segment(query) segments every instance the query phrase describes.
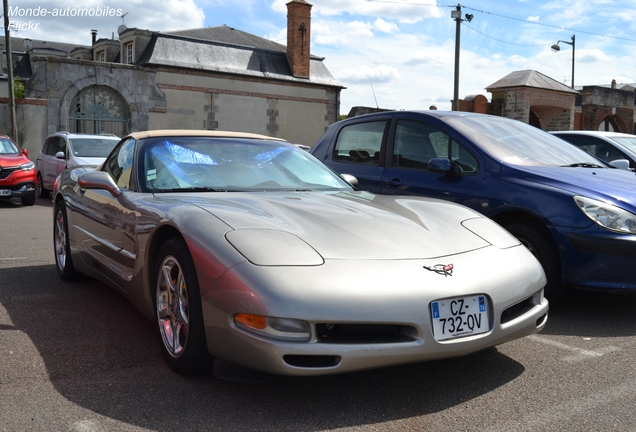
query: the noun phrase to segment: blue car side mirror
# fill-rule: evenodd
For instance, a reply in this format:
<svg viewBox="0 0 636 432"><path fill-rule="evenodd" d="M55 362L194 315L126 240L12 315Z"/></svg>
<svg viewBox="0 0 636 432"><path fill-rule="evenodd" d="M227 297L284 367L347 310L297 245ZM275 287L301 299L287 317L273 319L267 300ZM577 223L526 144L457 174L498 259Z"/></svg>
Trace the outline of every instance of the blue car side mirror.
<svg viewBox="0 0 636 432"><path fill-rule="evenodd" d="M428 170L432 172L445 174L452 175L452 176L461 174L461 169L457 166L452 164L448 158L431 158L428 164Z"/></svg>

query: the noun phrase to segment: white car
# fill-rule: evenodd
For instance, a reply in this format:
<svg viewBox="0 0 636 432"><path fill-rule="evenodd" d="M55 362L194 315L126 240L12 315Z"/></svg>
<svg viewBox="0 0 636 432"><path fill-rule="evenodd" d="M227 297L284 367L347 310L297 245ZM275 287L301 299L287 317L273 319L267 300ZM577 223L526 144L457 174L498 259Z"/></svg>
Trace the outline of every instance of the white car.
<svg viewBox="0 0 636 432"><path fill-rule="evenodd" d="M98 135L88 134L74 134L66 132L58 132L46 138L36 160L37 184L37 193L39 197L46 198L52 189L56 178L63 169L74 166L98 166L103 162L115 145L119 142L120 138L111 134L102 134Z"/></svg>
<svg viewBox="0 0 636 432"><path fill-rule="evenodd" d="M550 133L556 136L575 145L609 164L616 166L615 161L620 160L627 160L630 165L625 164L625 168L636 172L636 135L607 131L558 131Z"/></svg>

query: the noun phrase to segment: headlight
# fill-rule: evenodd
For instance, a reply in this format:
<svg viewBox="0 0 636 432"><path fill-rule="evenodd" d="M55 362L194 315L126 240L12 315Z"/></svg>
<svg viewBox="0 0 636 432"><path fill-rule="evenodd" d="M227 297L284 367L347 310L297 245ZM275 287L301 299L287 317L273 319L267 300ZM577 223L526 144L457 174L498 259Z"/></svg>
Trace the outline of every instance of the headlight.
<svg viewBox="0 0 636 432"><path fill-rule="evenodd" d="M269 317L251 314L238 314L234 316L234 323L239 327L253 333L266 337L279 340L303 342L310 340L310 327L308 323L304 321L293 319Z"/></svg>
<svg viewBox="0 0 636 432"><path fill-rule="evenodd" d="M579 208L591 219L600 226L613 231L624 233L636 233L636 215L633 214L614 205L591 199L575 195L574 199Z"/></svg>
<svg viewBox="0 0 636 432"><path fill-rule="evenodd" d="M20 166L19 168L24 171L28 171L34 169L34 164L32 161L21 165Z"/></svg>

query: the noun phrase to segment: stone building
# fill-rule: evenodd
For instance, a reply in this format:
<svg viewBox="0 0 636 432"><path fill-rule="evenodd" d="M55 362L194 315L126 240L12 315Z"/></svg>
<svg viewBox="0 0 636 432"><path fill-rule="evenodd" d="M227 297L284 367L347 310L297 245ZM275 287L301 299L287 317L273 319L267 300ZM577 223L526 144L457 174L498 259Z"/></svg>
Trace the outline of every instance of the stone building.
<svg viewBox="0 0 636 432"><path fill-rule="evenodd" d="M291 0L288 4L288 29L287 46L226 26L167 32L158 32L120 26L117 39L97 39L94 32L91 46L77 46L46 41L30 41L25 45L23 40L11 37L16 76L20 76L25 84L26 98L17 101L18 140L23 147L36 152L47 135L60 130L88 133L112 133L121 136L133 131L152 129L197 129L245 131L283 138L295 143L313 145L329 125L338 120L341 86L324 65L323 58L310 53L311 5L304 0ZM0 133L10 132L7 102L6 75L0 82Z"/></svg>
<svg viewBox="0 0 636 432"><path fill-rule="evenodd" d="M573 89L539 72L532 70L514 71L485 88L493 95L490 103L484 95L473 95L459 101L459 110L497 115L522 121L547 131L564 130L608 130L633 134L635 130L636 112L636 98L633 85L618 86L614 80L610 86L585 86Z"/></svg>

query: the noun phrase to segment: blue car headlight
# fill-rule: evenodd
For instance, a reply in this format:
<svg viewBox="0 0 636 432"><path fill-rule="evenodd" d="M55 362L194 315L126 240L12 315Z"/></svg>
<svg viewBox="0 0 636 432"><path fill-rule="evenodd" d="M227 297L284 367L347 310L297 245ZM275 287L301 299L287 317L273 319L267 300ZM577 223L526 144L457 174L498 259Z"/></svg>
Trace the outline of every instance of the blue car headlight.
<svg viewBox="0 0 636 432"><path fill-rule="evenodd" d="M578 207L591 219L600 226L613 231L624 233L636 233L636 215L633 214L614 205L588 198L575 195L574 199Z"/></svg>

